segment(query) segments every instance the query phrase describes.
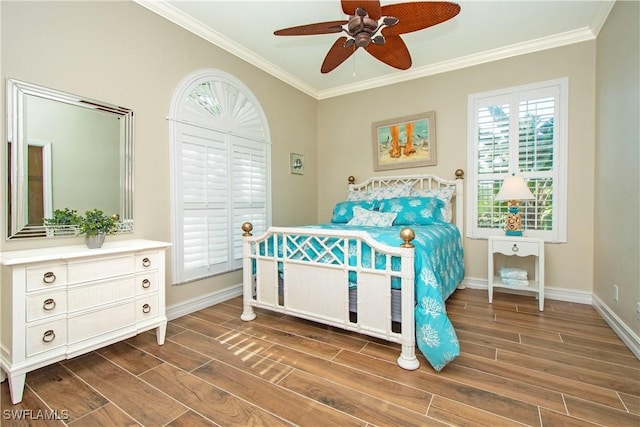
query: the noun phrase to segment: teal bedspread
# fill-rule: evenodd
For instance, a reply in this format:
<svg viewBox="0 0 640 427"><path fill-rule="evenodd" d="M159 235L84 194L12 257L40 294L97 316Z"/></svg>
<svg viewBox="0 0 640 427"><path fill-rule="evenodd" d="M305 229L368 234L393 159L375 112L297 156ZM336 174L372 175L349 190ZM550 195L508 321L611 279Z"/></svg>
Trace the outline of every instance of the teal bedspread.
<svg viewBox="0 0 640 427"><path fill-rule="evenodd" d="M464 257L459 229L451 224L433 224L435 225L411 226L417 236L412 242L415 246L415 311L416 341L419 349L436 371L442 370L444 366L460 354L459 342L453 326L446 313L445 301L455 290L464 277ZM348 226L344 224L322 224L309 227L328 229L350 229L366 231L371 237L380 242L392 246L398 246L403 242L399 235L402 226L382 227Z"/></svg>

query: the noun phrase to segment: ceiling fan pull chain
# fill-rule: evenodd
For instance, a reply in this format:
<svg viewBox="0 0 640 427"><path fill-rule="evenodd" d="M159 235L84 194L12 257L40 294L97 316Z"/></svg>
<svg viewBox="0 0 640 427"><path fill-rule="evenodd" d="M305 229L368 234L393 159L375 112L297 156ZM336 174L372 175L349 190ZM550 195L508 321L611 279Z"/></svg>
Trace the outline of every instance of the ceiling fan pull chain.
<svg viewBox="0 0 640 427"><path fill-rule="evenodd" d="M353 77L356 77L356 55L353 55Z"/></svg>

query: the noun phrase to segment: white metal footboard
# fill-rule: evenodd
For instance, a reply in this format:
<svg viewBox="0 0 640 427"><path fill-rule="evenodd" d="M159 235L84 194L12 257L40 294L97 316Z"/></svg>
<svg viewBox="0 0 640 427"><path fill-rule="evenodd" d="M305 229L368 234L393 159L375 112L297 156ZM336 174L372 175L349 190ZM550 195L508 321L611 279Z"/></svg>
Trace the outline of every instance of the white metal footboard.
<svg viewBox="0 0 640 427"><path fill-rule="evenodd" d="M414 292L414 250L411 241L415 236L413 230L406 228L401 231L400 235L404 242L400 247L393 247L376 242L366 232L306 228L272 227L262 236L251 236L252 225L246 222L242 227L244 232L243 263L244 307L241 319L248 322L256 317L253 307L260 307L402 344L402 350L397 362L400 367L409 370L418 369L419 363L415 353ZM399 280L401 284L401 332L393 332L392 325L391 280ZM357 315L350 315L349 285L357 285Z"/></svg>

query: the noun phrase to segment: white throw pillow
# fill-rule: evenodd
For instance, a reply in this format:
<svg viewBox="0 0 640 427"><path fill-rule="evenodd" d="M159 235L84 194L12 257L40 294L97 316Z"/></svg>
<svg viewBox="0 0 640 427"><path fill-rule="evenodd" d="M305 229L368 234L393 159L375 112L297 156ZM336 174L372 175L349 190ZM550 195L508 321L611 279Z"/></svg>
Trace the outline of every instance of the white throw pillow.
<svg viewBox="0 0 640 427"><path fill-rule="evenodd" d="M368 210L358 206L353 206L353 218L346 225L369 226L375 226L382 227L391 226L397 215L395 212L381 212Z"/></svg>
<svg viewBox="0 0 640 427"><path fill-rule="evenodd" d="M443 201L444 205L441 209L442 218L448 223L451 223L452 219L452 208L451 201L453 194L453 188L443 187L442 188L426 189L412 189L411 195L418 197L435 197Z"/></svg>

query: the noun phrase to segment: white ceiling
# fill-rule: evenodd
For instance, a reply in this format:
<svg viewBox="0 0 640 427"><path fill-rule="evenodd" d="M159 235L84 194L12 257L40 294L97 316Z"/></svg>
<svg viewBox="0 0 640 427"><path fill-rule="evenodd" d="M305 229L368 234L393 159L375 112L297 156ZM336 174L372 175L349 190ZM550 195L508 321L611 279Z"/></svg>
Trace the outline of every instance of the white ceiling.
<svg viewBox="0 0 640 427"><path fill-rule="evenodd" d="M423 30L401 36L407 45L413 60L410 70L400 71L376 60L363 49L359 50L331 73L321 75L320 68L326 54L339 34L303 36L276 36L272 33L278 29L313 23L346 19L339 0L145 0L134 1L312 96L321 99L461 68L499 59L594 39L612 8L614 1L591 0L549 1L536 0L484 1L479 0L459 1L461 12L451 20ZM412 0L383 1L382 5L404 2Z"/></svg>

